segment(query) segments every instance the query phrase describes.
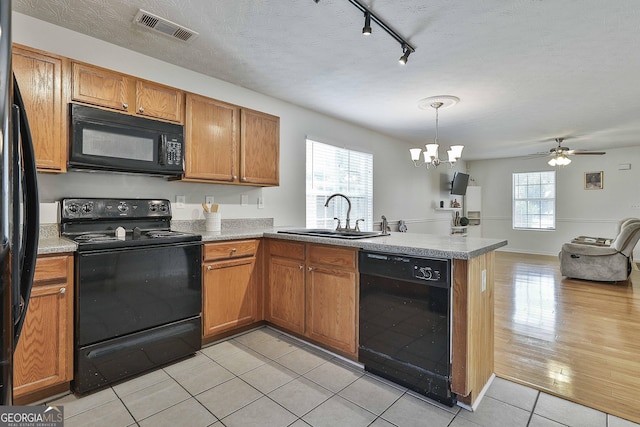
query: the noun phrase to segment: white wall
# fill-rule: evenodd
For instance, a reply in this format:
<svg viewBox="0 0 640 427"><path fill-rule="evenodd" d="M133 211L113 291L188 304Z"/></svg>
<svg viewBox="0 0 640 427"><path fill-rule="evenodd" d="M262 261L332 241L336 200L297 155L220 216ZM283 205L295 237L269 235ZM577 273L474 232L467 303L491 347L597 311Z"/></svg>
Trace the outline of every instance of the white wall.
<svg viewBox="0 0 640 427"><path fill-rule="evenodd" d="M15 42L225 101L276 115L281 118L280 187L270 188L174 182L159 178L109 173L70 172L65 174L39 174L40 197L42 202L50 203L65 197L162 197L174 201L176 195L186 195L187 208L173 210L174 219L196 219L202 217L200 205L206 195L213 195L221 207L222 217L231 218L273 217L276 225L305 226L305 139L308 134L318 141L374 153L374 221L378 221L383 213L390 221L407 220L409 231L420 232L447 233L451 215L434 212L433 208L437 200L449 198L441 188L440 175L452 176L453 171L442 167L436 171L426 171L412 166L408 152L409 144L328 116L324 115L212 78L140 54L18 13L13 13L13 38ZM46 209L40 222L55 222L56 218L51 215L54 209ZM241 194L249 195L249 206L240 206ZM264 197L264 209L257 209L258 196ZM456 168L464 171L464 161Z"/></svg>
<svg viewBox="0 0 640 427"><path fill-rule="evenodd" d="M546 163L548 159L543 157L530 159L516 158L467 162L467 168L476 185L482 185L482 201L483 237L507 238L510 243L503 250L531 253L557 255L563 243L579 235L585 235L601 237L614 237L618 221L627 217L640 217L640 146L621 149L607 149L604 156L573 156L571 165L557 168L556 231L520 231L512 229L511 216L512 208L511 187L512 173L552 170ZM584 190L584 172L604 171L603 190ZM621 170L621 165L631 164L631 170ZM640 254L638 247L635 253L636 260Z"/></svg>

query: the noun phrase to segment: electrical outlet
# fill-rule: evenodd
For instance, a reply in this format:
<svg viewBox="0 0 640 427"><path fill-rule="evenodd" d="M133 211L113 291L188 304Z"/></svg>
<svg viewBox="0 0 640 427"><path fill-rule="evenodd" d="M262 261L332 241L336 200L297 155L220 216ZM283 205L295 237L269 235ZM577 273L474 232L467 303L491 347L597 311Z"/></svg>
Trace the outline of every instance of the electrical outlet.
<svg viewBox="0 0 640 427"><path fill-rule="evenodd" d="M486 269L483 269L481 273L482 279L482 283L481 290L482 292L486 291Z"/></svg>
<svg viewBox="0 0 640 427"><path fill-rule="evenodd" d="M186 198L184 195L176 195L175 206L177 208L185 208Z"/></svg>
<svg viewBox="0 0 640 427"><path fill-rule="evenodd" d="M242 194L241 197L241 206L248 206L248 202L249 198L247 194Z"/></svg>
<svg viewBox="0 0 640 427"><path fill-rule="evenodd" d="M205 203L208 205L210 205L214 204L214 196L206 196L205 199Z"/></svg>
<svg viewBox="0 0 640 427"><path fill-rule="evenodd" d="M264 196L260 196L259 198L258 196L258 209L263 209L264 207Z"/></svg>

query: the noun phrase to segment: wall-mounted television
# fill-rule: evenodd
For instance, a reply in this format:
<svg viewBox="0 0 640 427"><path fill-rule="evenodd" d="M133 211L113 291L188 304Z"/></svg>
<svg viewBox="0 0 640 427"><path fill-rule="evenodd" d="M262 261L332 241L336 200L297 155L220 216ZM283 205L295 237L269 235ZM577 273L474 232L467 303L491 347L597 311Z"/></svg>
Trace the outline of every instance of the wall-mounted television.
<svg viewBox="0 0 640 427"><path fill-rule="evenodd" d="M454 175L451 187L451 195L460 195L465 196L467 188L469 179L469 175L461 172L456 172Z"/></svg>

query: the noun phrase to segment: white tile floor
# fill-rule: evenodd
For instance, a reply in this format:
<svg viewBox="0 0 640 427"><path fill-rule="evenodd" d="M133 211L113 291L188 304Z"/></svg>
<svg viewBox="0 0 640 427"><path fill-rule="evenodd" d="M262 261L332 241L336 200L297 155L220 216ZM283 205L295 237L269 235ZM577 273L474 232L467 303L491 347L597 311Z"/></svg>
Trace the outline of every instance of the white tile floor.
<svg viewBox="0 0 640 427"><path fill-rule="evenodd" d="M476 412L443 407L371 375L352 365L269 328L261 328L203 349L194 357L81 398L69 395L50 403L64 406L65 427L192 426L212 427L327 426L376 426L428 426L433 427L520 426L543 427L549 426L614 427L639 426L633 423L496 377Z"/></svg>

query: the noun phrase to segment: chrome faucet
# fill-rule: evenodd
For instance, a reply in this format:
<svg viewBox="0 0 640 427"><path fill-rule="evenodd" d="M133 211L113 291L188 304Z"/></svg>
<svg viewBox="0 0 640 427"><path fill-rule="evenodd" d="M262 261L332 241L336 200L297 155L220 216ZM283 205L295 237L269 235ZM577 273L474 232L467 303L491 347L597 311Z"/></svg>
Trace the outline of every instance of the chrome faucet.
<svg viewBox="0 0 640 427"><path fill-rule="evenodd" d="M385 215L382 215L381 220L382 218L381 229L383 235L389 234L388 233L387 228L388 230L388 224L387 219Z"/></svg>
<svg viewBox="0 0 640 427"><path fill-rule="evenodd" d="M340 222L338 222L338 227L335 229L339 231L342 230L347 230L345 231L351 230L350 225L350 220L351 202L349 198L345 195L340 193L336 193L329 196L324 206L327 207L332 198L336 197L337 196L343 197L347 202L348 203L348 207L346 217L345 226L344 228L340 228Z"/></svg>

